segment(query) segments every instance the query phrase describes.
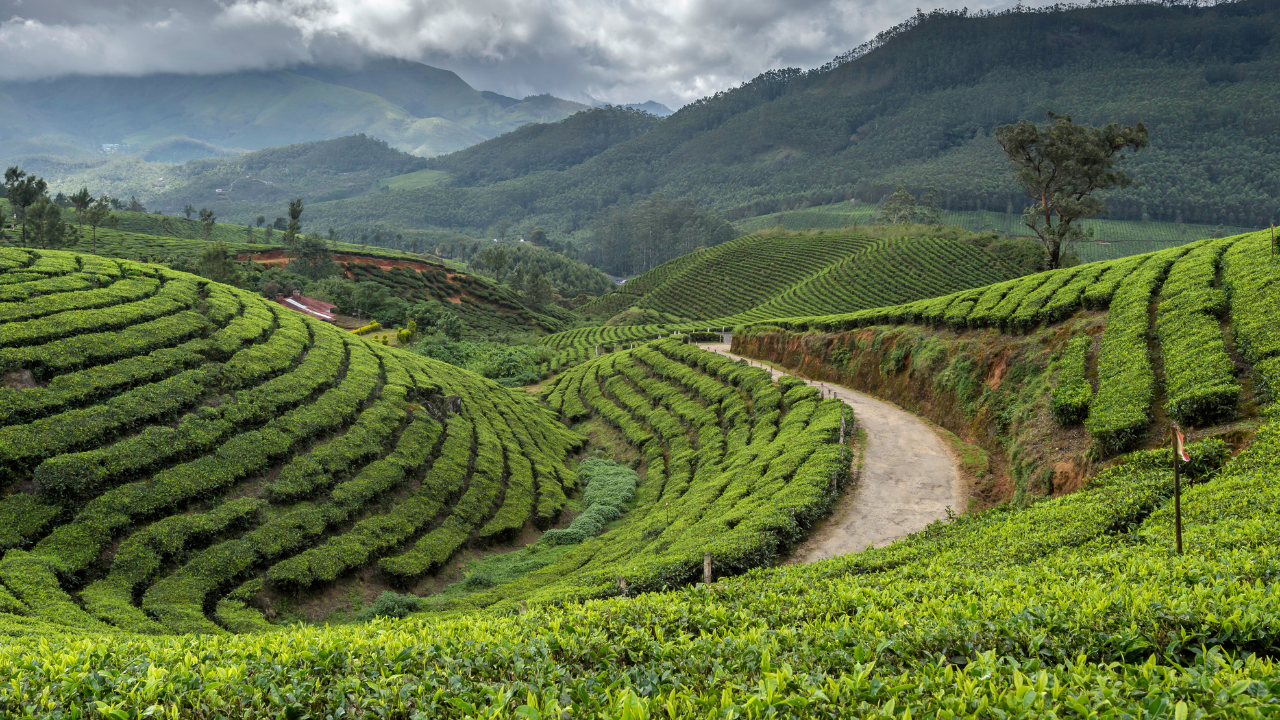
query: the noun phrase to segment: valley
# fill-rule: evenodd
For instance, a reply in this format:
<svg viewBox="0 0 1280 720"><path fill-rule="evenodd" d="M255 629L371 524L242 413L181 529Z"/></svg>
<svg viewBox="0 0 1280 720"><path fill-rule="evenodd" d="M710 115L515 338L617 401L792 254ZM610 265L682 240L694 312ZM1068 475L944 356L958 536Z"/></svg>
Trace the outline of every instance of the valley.
<svg viewBox="0 0 1280 720"><path fill-rule="evenodd" d="M0 154L13 153L0 200L0 717L123 720L170 718L1262 718L1280 715L1280 241L1274 232L1276 124L1270 120L1280 10L1263 0L1210 5L1121 3L917 14L819 68L774 70L671 111L654 102L587 107L542 93L520 99L474 88L453 72L386 56L199 75L77 75L0 81L12 123L0 132ZM128 148L87 152L106 133ZM512 63L489 45L485 63Z"/></svg>

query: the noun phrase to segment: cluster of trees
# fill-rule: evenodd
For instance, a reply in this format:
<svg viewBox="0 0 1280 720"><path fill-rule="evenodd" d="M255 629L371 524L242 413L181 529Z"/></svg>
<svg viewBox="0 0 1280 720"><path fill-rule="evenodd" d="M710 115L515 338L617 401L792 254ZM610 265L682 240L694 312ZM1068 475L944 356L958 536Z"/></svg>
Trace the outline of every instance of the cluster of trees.
<svg viewBox="0 0 1280 720"><path fill-rule="evenodd" d="M669 200L659 192L630 206L607 209L592 226L592 245L583 255L588 263L617 275L638 275L674 258L688 254L700 248L716 245L734 238L734 230L723 218L699 210L689 199Z"/></svg>
<svg viewBox="0 0 1280 720"><path fill-rule="evenodd" d="M104 195L96 199L84 188L69 197L61 193L51 199L47 193L48 186L45 180L22 171L19 166L11 166L5 170L3 187L19 228L20 241L24 247L30 244L36 247L57 248L68 244L74 235L77 239L84 224L89 224L92 234L92 250L96 252L97 232L100 227L114 227L116 220L111 211L120 205L119 201ZM78 226L70 229L62 214L65 207L73 210Z"/></svg>
<svg viewBox="0 0 1280 720"><path fill-rule="evenodd" d="M575 249L571 243L562 243L550 238L542 226L535 226L519 233L507 232L509 240L481 240L459 236L440 241L431 248L437 256L465 262L472 267L483 269L500 282L506 282L518 291L530 292L529 284L537 275L547 282L553 293L550 301L570 307L581 297L593 298L613 290L614 283L598 270L574 257Z"/></svg>

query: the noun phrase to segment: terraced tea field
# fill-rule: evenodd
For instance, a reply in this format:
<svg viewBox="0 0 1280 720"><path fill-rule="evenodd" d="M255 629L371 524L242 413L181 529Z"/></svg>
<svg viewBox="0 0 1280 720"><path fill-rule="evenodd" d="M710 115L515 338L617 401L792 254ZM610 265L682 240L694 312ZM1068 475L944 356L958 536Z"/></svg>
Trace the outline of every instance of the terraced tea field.
<svg viewBox="0 0 1280 720"><path fill-rule="evenodd" d="M1070 357L1074 375L1054 401L1063 418L1082 419L1096 445L1106 456L1131 448L1144 437L1153 418L1164 415L1188 427L1202 427L1235 418L1242 395L1241 371L1227 350L1227 336L1252 368L1249 374L1255 394L1269 400L1280 386L1274 321L1280 275L1270 258L1270 236L1266 232L1228 238L1204 240L1158 252L1043 273L913 303L835 315L770 320L747 328L746 333L766 332L771 326L793 332L838 332L864 327L910 323L961 330L993 327L1009 333L1025 333L1037 327L1056 323L1084 309L1108 310L1106 328L1097 351L1096 394L1081 371L1087 349L1078 344ZM1222 319L1230 317L1228 335L1224 336ZM1165 399L1156 407L1158 389Z"/></svg>
<svg viewBox="0 0 1280 720"><path fill-rule="evenodd" d="M91 630L16 637L0 644L0 708L12 715L51 715L91 707L107 718L146 712L251 718L341 714L357 717L707 717L922 717L1268 717L1280 710L1276 581L1264 571L1278 560L1274 538L1280 535L1280 431L1265 426L1248 449L1232 459L1221 442L1195 444L1183 475L1186 554L1174 556L1168 451L1135 454L1124 464L1105 470L1084 491L1019 510L994 510L938 524L895 544L809 565L765 569L703 585L601 601L532 604L509 613L474 613L218 637L107 637Z"/></svg>
<svg viewBox="0 0 1280 720"><path fill-rule="evenodd" d="M1019 270L974 245L935 238L896 238L876 240L858 235L742 238L678 258L634 279L583 308L583 312L607 315L634 306L692 320L682 322L580 328L546 337L541 341L557 352L543 369L551 375L606 350L675 333L703 333L731 330L737 325L765 319L879 307L997 282L1019 276ZM699 334L698 340L712 340Z"/></svg>
<svg viewBox="0 0 1280 720"><path fill-rule="evenodd" d="M5 610L36 620L100 630L112 626L148 633L242 629L264 624L243 602L266 589L297 592L320 587L357 568L379 566L392 577L415 578L444 561L465 541L509 536L530 523L547 525L558 515L577 480L565 457L582 439L548 417L534 402L457 368L371 343L246 292L157 266L63 252L4 249L0 291L0 371L8 381L0 393L0 479L7 491L0 509L0 576ZM460 411L447 413L446 395L459 397Z"/></svg>
<svg viewBox="0 0 1280 720"><path fill-rule="evenodd" d="M1082 226L1094 233L1093 240L1078 244L1075 249L1082 262L1091 262L1157 251L1199 240L1251 232L1254 228L1154 221L1146 222L1105 218L1092 218L1083 221ZM752 233L774 227L799 231L814 229L834 230L875 223L876 206L868 203L843 202L800 210L787 211L744 219L734 225L741 232ZM1002 235L1023 236L1031 233L1023 224L1019 213L970 210L958 211L942 210L940 218L941 224L959 227L971 232L994 232Z"/></svg>

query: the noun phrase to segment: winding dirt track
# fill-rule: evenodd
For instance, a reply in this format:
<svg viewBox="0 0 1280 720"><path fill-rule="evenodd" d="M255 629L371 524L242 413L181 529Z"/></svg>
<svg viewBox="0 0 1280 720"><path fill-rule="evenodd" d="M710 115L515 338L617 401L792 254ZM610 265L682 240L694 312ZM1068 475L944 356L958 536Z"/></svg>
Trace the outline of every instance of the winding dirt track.
<svg viewBox="0 0 1280 720"><path fill-rule="evenodd" d="M811 562L862 550L869 546L879 547L921 529L934 520L945 516L948 507L958 514L964 511L966 500L964 485L952 456L944 443L932 429L917 417L883 401L840 386L805 380L811 385L825 389L853 407L858 425L866 432L862 472L858 483L838 502L833 514L793 555L792 561ZM736 360L744 359L730 353L728 344L709 344L700 347ZM747 359L753 366L768 367L758 362Z"/></svg>

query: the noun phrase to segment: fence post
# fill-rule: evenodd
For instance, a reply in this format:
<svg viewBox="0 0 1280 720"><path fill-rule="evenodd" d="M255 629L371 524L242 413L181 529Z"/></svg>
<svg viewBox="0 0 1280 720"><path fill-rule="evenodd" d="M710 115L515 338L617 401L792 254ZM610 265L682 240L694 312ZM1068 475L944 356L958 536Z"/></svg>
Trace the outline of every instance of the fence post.
<svg viewBox="0 0 1280 720"><path fill-rule="evenodd" d="M618 580L622 596L627 596L627 586L625 580L621 575Z"/></svg>
<svg viewBox="0 0 1280 720"><path fill-rule="evenodd" d="M710 552L704 553L703 566L703 580L705 585L710 585L712 581L712 561Z"/></svg>

